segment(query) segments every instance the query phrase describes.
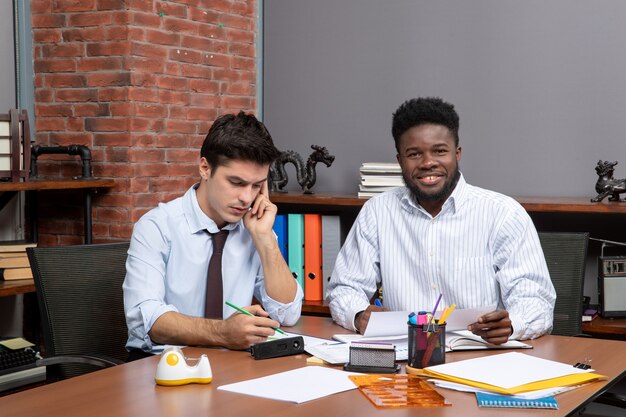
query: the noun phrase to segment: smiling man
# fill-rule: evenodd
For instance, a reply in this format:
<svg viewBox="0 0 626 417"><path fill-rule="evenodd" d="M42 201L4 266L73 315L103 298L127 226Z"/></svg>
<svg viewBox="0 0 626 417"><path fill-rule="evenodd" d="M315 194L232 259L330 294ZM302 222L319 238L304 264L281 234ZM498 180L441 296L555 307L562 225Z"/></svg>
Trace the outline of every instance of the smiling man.
<svg viewBox="0 0 626 417"><path fill-rule="evenodd" d="M454 107L438 98L420 98L410 100L401 105L393 115L392 133L406 186L387 192L368 201L360 212L337 259L327 293L333 319L348 329L364 332L372 311L381 311L381 307L369 304L379 284L383 289L384 309L402 311L431 310L442 293L441 306L454 304L462 309L497 305L497 310L477 318L467 329L491 343L500 344L510 339L527 339L539 337L551 330L554 305L556 297L534 225L525 210L514 200L504 195L467 184L459 169L462 151L459 142L459 119Z"/></svg>
<svg viewBox="0 0 626 417"><path fill-rule="evenodd" d="M143 216L134 227L126 265L127 273L123 286L125 307L129 336L127 347L133 359L143 356L143 352L158 353L165 344L222 346L234 349L245 349L274 335L274 328L295 323L300 318L302 290L294 279L282 256L272 229L277 209L270 201L267 182L270 165L279 154L265 126L253 116L242 113L221 116L214 122L201 148L199 166L200 182L192 186L183 196L168 203L163 203ZM243 307L254 316L244 315L225 305L225 300ZM253 296L262 304L251 305Z"/></svg>

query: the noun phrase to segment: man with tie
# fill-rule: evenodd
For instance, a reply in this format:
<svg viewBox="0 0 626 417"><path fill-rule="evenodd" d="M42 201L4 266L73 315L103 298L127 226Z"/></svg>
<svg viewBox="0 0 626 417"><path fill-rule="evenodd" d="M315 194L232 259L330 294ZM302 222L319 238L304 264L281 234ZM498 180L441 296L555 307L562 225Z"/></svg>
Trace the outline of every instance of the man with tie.
<svg viewBox="0 0 626 417"><path fill-rule="evenodd" d="M158 353L166 344L221 346L234 349L245 349L256 343L264 341L281 325L293 325L299 320L303 293L282 257L272 228L278 208L269 201L268 182L269 166L279 155L265 126L252 115L242 113L220 116L212 126L201 148L199 166L200 182L192 186L183 196L155 208L144 215L134 226L126 266L127 272L123 287L126 318L129 331L127 346L132 358L145 352ZM254 316L238 313L224 302L243 307ZM261 303L250 306L254 297Z"/></svg>

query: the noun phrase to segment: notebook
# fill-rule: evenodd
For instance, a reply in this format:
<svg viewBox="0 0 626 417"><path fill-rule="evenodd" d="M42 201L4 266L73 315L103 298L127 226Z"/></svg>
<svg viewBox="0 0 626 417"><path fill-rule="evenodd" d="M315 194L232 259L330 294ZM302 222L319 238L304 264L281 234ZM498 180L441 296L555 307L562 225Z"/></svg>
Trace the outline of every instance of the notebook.
<svg viewBox="0 0 626 417"><path fill-rule="evenodd" d="M528 408L551 409L558 409L558 404L554 396L549 396L540 398L532 399L518 398L514 396L496 394L481 392L476 392L477 400L479 407L515 408Z"/></svg>
<svg viewBox="0 0 626 417"><path fill-rule="evenodd" d="M459 330L461 331L446 332L446 352L454 351L492 349L513 349L517 348L528 349L532 349L531 345L519 341L511 340L499 345L492 344L487 342L479 336L476 335L466 330Z"/></svg>

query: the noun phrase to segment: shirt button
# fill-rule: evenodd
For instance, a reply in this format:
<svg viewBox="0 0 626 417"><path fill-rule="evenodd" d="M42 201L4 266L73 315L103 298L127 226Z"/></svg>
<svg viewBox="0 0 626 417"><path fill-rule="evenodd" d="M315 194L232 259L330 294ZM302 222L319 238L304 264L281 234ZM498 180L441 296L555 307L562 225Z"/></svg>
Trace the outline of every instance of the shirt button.
<svg viewBox="0 0 626 417"><path fill-rule="evenodd" d="M429 255L431 258L434 254L434 252L432 251L431 252L430 250Z"/></svg>

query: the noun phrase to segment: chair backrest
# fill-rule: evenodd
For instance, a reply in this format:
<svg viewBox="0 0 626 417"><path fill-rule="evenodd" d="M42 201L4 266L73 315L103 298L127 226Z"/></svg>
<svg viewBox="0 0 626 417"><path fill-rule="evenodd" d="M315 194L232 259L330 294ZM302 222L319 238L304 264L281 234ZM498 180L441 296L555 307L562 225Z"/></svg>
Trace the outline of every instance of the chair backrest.
<svg viewBox="0 0 626 417"><path fill-rule="evenodd" d="M101 355L125 361L128 354L125 349L128 333L124 314L122 286L125 275L125 264L129 242L53 247L39 247L27 249L29 259L35 282L44 336L45 356L68 355ZM62 379L99 369L90 365L77 364L53 366L52 376Z"/></svg>
<svg viewBox="0 0 626 417"><path fill-rule="evenodd" d="M582 333L582 323L583 293L587 248L589 237L589 233L551 232L540 232L539 236L550 275L557 295L555 308L552 334L570 336Z"/></svg>

